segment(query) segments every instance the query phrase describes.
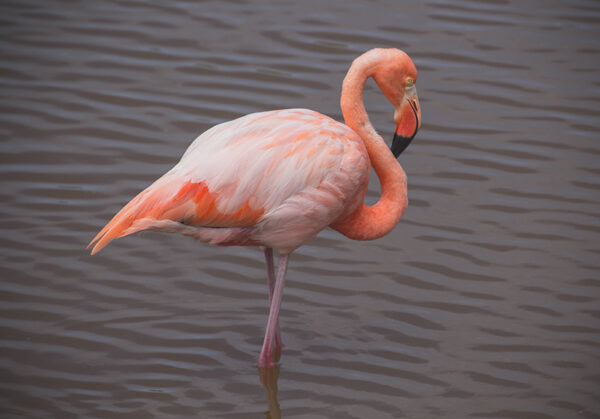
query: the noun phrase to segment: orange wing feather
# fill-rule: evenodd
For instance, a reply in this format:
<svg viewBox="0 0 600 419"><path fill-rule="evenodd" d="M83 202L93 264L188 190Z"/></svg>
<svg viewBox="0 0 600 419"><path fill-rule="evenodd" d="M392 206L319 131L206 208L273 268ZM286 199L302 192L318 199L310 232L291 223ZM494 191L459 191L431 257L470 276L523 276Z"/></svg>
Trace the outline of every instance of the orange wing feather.
<svg viewBox="0 0 600 419"><path fill-rule="evenodd" d="M247 201L237 211L230 213L223 213L217 209L216 204L218 194L210 191L204 182L197 183L190 181L178 185L176 180L160 179L139 194L117 213L113 218L96 236L87 247L93 247L92 254L96 253L115 239L134 233L138 230L132 228L136 221L144 219L177 221L190 225L210 227L233 227L250 226L256 224L264 213L264 209L252 209Z"/></svg>

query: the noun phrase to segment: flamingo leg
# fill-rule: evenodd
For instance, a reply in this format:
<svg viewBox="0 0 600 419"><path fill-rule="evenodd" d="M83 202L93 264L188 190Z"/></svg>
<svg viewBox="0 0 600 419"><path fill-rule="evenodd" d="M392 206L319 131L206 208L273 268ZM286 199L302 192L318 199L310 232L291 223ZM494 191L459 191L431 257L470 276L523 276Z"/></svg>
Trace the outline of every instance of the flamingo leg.
<svg viewBox="0 0 600 419"><path fill-rule="evenodd" d="M271 305L275 284L274 266L273 257L273 248L266 247L264 251L265 258L267 269L267 273L269 292L269 305ZM281 335L280 332L279 321L277 321L275 332L275 336L274 340L276 349L280 349L282 345Z"/></svg>
<svg viewBox="0 0 600 419"><path fill-rule="evenodd" d="M259 358L259 366L264 367L271 367L274 365L273 358L273 345L275 337L275 333L278 322L278 317L282 299L289 254L280 254L278 269L273 293L264 341Z"/></svg>

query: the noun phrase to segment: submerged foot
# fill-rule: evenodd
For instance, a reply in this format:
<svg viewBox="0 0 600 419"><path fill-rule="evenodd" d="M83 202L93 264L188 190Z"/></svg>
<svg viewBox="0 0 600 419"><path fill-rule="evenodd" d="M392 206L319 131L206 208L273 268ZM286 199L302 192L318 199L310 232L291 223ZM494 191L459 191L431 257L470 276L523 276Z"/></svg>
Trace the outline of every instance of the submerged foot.
<svg viewBox="0 0 600 419"><path fill-rule="evenodd" d="M259 367L264 368L272 368L280 361L281 355L281 349L282 349L281 345L275 345L275 347L268 351L263 350L260 355L258 363Z"/></svg>

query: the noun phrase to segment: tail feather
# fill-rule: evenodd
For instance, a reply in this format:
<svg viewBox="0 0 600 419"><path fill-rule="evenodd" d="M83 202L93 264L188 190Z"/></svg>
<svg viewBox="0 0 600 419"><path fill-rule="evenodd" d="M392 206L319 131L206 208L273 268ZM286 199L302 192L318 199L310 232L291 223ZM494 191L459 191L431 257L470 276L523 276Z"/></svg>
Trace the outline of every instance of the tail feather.
<svg viewBox="0 0 600 419"><path fill-rule="evenodd" d="M164 212L170 208L166 207L170 201L168 196L173 194L173 183L167 179L162 178L141 192L120 210L91 241L87 247L92 248L91 252L92 256L98 252L112 241L118 238L126 236L140 230L130 227L138 220L147 218L158 219L162 219Z"/></svg>
<svg viewBox="0 0 600 419"><path fill-rule="evenodd" d="M148 192L148 188L139 194L120 210L104 227L92 240L87 247L88 249L93 246L91 253L93 255L95 254L115 239L124 236L123 232L131 226L140 213L142 209L140 204L144 201L144 197Z"/></svg>

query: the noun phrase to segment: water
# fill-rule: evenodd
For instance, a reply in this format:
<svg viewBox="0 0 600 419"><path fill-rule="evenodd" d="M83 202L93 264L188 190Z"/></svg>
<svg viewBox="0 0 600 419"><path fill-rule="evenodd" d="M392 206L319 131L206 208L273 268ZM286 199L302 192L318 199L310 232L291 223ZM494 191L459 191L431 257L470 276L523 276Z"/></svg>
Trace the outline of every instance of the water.
<svg viewBox="0 0 600 419"><path fill-rule="evenodd" d="M600 261L600 154L598 118L600 114L600 5L593 1L429 1L409 3L389 1L322 2L221 2L116 0L99 2L3 1L0 10L1 157L0 410L2 418L107 417L306 418L594 418L600 416ZM270 372L256 369L267 315L267 290L262 254L258 249L213 247L174 235L143 233L113 243L94 258L84 248L109 218L134 195L171 167L196 135L218 123L255 111L306 106L341 120L339 101L341 82L352 59L376 45L406 49L418 67L423 124L417 138L399 160L408 174L410 206L398 227L384 239L366 243L353 242L329 230L292 255L281 316L285 349L280 367ZM393 110L371 82L366 91L367 110L384 138L392 138ZM374 181L367 199L376 200L379 186Z"/></svg>

